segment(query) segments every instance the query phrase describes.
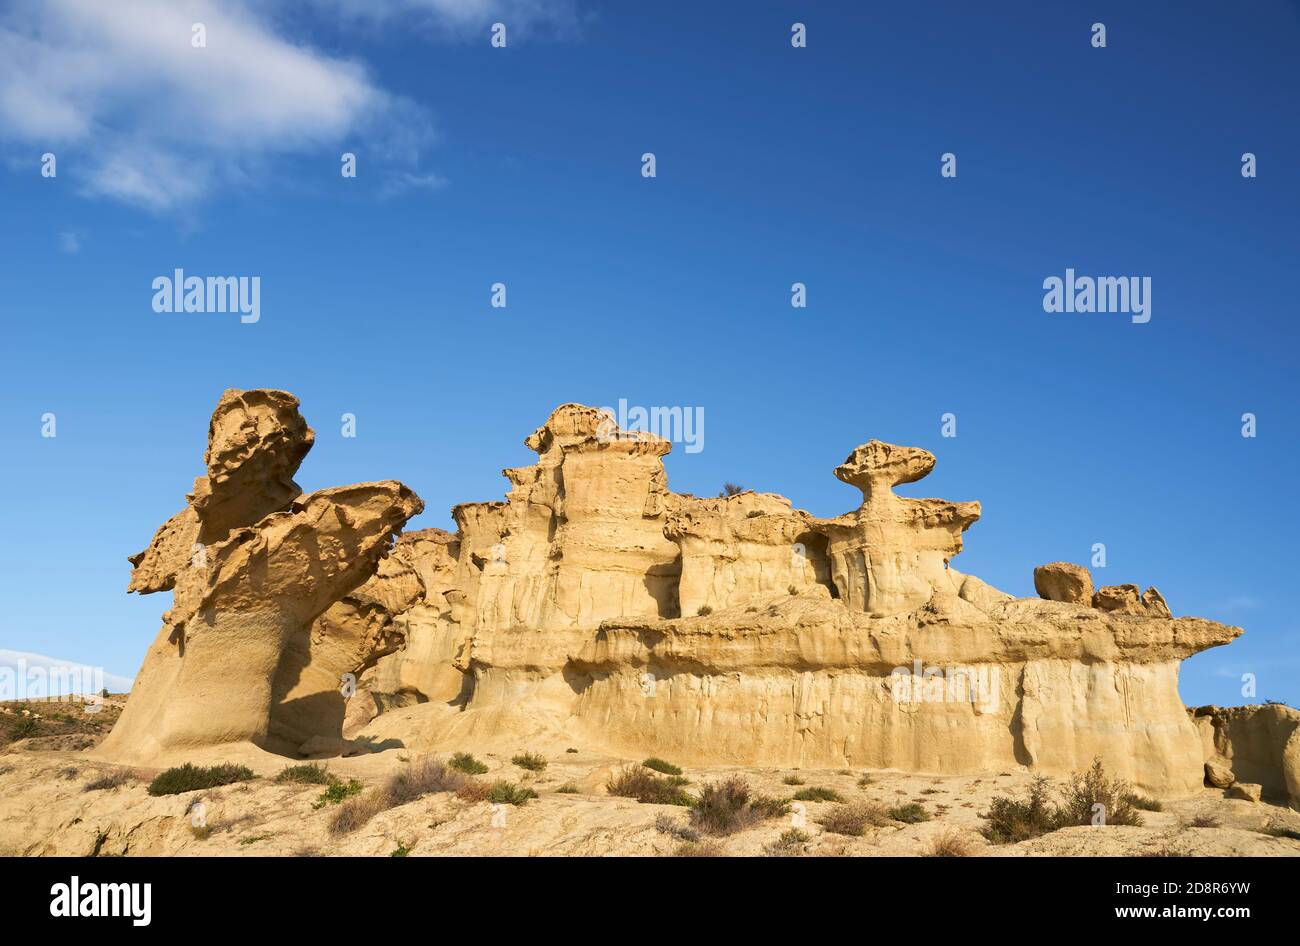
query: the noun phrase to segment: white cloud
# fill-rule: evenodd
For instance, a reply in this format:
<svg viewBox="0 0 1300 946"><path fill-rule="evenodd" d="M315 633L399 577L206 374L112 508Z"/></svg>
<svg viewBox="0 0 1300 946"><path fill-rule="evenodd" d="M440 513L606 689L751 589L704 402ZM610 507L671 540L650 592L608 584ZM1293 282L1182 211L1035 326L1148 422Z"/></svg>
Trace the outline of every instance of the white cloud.
<svg viewBox="0 0 1300 946"><path fill-rule="evenodd" d="M80 252L83 235L77 231L63 231L59 233L60 248L64 253L71 254L75 254Z"/></svg>
<svg viewBox="0 0 1300 946"><path fill-rule="evenodd" d="M104 688L115 694L129 691L134 681L130 678L108 673L101 668L35 653L0 649L0 700L42 699L51 696L61 696L76 693L95 693Z"/></svg>
<svg viewBox="0 0 1300 946"><path fill-rule="evenodd" d="M427 28L464 35L498 21L505 23L510 34L525 33L536 27L545 27L561 33L574 29L578 21L575 0L311 0L317 7L330 10L348 20L378 23L399 20L417 23Z"/></svg>
<svg viewBox="0 0 1300 946"><path fill-rule="evenodd" d="M194 203L223 181L242 177L247 167L278 155L364 144L369 155L413 163L432 135L425 111L379 88L363 65L285 40L249 6L230 0L14 0L0 14L0 136L76 158L59 164L88 192L162 212ZM193 23L206 26L206 49L191 46Z"/></svg>
<svg viewBox="0 0 1300 946"><path fill-rule="evenodd" d="M391 198L410 191L434 191L440 189L447 183L446 179L436 173L421 174L409 172L396 172L386 175L384 181L379 190L379 198L384 199Z"/></svg>

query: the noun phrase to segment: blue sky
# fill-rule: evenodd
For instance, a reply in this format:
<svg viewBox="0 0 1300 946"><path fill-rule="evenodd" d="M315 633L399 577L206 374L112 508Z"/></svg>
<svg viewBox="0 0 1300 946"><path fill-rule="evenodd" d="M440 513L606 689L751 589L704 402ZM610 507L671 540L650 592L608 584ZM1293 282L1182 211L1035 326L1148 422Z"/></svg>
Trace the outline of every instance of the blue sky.
<svg viewBox="0 0 1300 946"><path fill-rule="evenodd" d="M1098 582L1156 584L1175 610L1245 626L1245 638L1184 663L1181 689L1188 704L1300 700L1300 623L1294 609L1297 261L1300 208L1300 10L1295 3L799 3L615 4L441 0L116 4L111 18L89 0L17 1L0 12L0 299L4 437L0 645L135 673L168 596L125 596L129 554L140 550L201 473L207 418L223 388L269 386L294 391L318 438L297 479L306 489L394 477L418 490L428 508L411 526L447 526L454 502L500 498L502 468L530 462L521 439L562 402L703 407L706 449L667 458L672 488L711 495L725 479L784 494L819 516L847 511L858 499L830 470L871 437L934 450L938 469L907 493L984 503L955 567L1027 596L1035 564L1060 559L1086 563L1097 541L1108 549ZM1151 276L1151 319L1043 312L1043 280L1070 267L1082 274ZM180 267L191 274L261 276L261 318L153 312L151 281ZM790 47L790 24L807 23L808 48ZM1240 674L1257 674L1258 698L1242 700ZM491 283L507 284L508 308L489 306ZM208 47L191 47L191 22L206 22ZM794 281L808 285L808 308L790 307ZM358 155L357 178L340 176L342 152ZM957 155L957 178L940 177L942 153ZM488 43L495 21L507 23L506 49ZM1242 152L1257 155L1258 177L1241 177ZM357 415L357 438L339 435L343 412ZM641 177L642 153L657 155L657 178ZM40 176L43 153L57 155L57 178ZM1258 436L1242 438L1242 413L1257 415ZM939 435L943 413L957 415L957 437ZM43 413L57 415L57 438L41 437ZM1107 25L1106 48L1090 45L1093 22Z"/></svg>

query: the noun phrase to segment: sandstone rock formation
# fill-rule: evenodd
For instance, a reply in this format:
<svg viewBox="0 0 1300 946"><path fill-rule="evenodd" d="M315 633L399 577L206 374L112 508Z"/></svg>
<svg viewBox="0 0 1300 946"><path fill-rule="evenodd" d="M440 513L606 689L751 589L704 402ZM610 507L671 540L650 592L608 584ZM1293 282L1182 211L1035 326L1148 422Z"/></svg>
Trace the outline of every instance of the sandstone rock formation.
<svg viewBox="0 0 1300 946"><path fill-rule="evenodd" d="M128 589L146 592L173 589L173 607L163 615L164 626L149 651L122 716L99 752L113 760L147 763L200 747L247 742L278 751L295 750L297 742L272 729L273 710L290 693L302 669L293 663L317 619L329 620L330 649L375 651L383 633L354 645L340 628L368 624L361 618L351 623L332 609L371 577L404 522L423 508L420 499L402 484L390 481L327 489L304 496L291 478L314 439L292 396L280 391L230 391L221 397L210 426L206 476L198 478L188 506L160 529L147 551L131 558L135 569ZM356 599L341 605L363 611L369 601Z"/></svg>
<svg viewBox="0 0 1300 946"><path fill-rule="evenodd" d="M1092 607L1093 595L1093 584L1089 571L1081 566L1064 562L1054 562L1037 567L1034 571L1034 579L1035 589L1041 598Z"/></svg>
<svg viewBox="0 0 1300 946"><path fill-rule="evenodd" d="M570 403L524 441L539 454L536 466L503 471L512 487L504 502L464 504L453 510L459 533L423 545L415 560L429 559L426 599L403 614L408 633L403 648L378 660L361 682L385 709L368 731L441 749L465 741L553 737L629 754L660 753L699 764L860 765L937 772L973 772L1018 765L1056 774L1079 770L1100 754L1108 768L1147 790L1168 795L1193 791L1202 781L1204 756L1177 693L1177 665L1188 655L1232 640L1241 630L1194 618L1172 618L1147 606L1129 613L1095 608L1086 569L1069 603L1012 597L951 567L967 528L979 518L979 504L899 497L893 488L924 478L936 461L927 451L872 441L856 449L834 473L863 492L860 507L834 519L815 518L778 495L753 492L703 499L670 492L661 460L670 445L649 435L612 430L599 411Z"/></svg>
<svg viewBox="0 0 1300 946"><path fill-rule="evenodd" d="M1300 810L1300 710L1280 704L1264 704L1252 706L1230 707L1204 706L1189 711L1201 735L1207 785L1230 789L1234 784L1259 785L1265 799L1272 798Z"/></svg>
<svg viewBox="0 0 1300 946"><path fill-rule="evenodd" d="M693 764L866 766L938 773L972 773L1018 766L1055 775L1081 770L1099 755L1111 772L1163 797L1196 791L1205 775L1201 736L1177 695L1179 661L1235 638L1241 630L1193 617L1173 618L1157 592L1126 585L1094 592L1087 570L1057 562L1035 573L1041 598L1015 598L951 567L980 504L899 496L894 489L927 476L936 460L928 451L871 441L854 450L834 474L863 493L858 507L830 520L811 516L776 494L753 492L708 499L671 492L663 465L670 443L642 432L618 430L605 411L564 404L525 440L538 462L503 472L511 487L504 500L455 506L455 534L433 529L403 535L382 562L390 537L420 505L397 483L367 484L285 500L311 431L296 422L296 403L261 391L259 399L233 397L214 430L206 483L136 562L135 590L175 589L176 602L111 743L153 751L229 738L299 754L347 751L344 735L438 751L483 745L582 745L628 758L660 753ZM190 567L191 536L206 536L230 528L207 552L206 571ZM230 482L252 496L243 506L224 497ZM349 674L359 678L355 695L339 687Z"/></svg>

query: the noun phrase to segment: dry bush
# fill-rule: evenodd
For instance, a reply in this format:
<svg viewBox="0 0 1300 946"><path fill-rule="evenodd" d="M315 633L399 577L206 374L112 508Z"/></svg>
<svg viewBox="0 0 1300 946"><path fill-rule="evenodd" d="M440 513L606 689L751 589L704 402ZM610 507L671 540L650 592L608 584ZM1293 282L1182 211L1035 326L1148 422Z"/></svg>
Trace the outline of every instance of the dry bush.
<svg viewBox="0 0 1300 946"><path fill-rule="evenodd" d="M655 825L656 830L660 833L668 834L683 841L694 842L700 839L700 834L688 825L680 822L670 814L661 812L656 816Z"/></svg>
<svg viewBox="0 0 1300 946"><path fill-rule="evenodd" d="M650 804L667 804L689 807L694 803L694 799L681 789L679 782L675 781L676 777L665 777L657 775L641 765L629 765L620 770L607 784L607 791L612 795L634 798L639 802Z"/></svg>
<svg viewBox="0 0 1300 946"><path fill-rule="evenodd" d="M790 811L791 803L789 799L776 799L752 793L747 782L741 777L732 777L725 780L704 785L691 811L691 824L705 834L726 835L741 831L767 819L784 815Z"/></svg>
<svg viewBox="0 0 1300 946"><path fill-rule="evenodd" d="M362 827L376 815L392 807L382 788L363 795L352 798L341 804L329 824L329 829L332 834L337 835L349 833Z"/></svg>
<svg viewBox="0 0 1300 946"><path fill-rule="evenodd" d="M853 802L834 806L817 820L828 832L851 836L862 836L868 826L880 827L890 823L889 816L882 806L869 802Z"/></svg>
<svg viewBox="0 0 1300 946"><path fill-rule="evenodd" d="M85 785L83 789L84 792L113 789L133 781L134 777L133 773L127 769L119 769L104 774Z"/></svg>
<svg viewBox="0 0 1300 946"><path fill-rule="evenodd" d="M407 804L432 793L455 792L460 795L472 781L439 760L426 759L411 763L403 770L390 777L383 785L364 795L347 799L332 818L329 828L333 834L344 834L358 829L380 812Z"/></svg>
<svg viewBox="0 0 1300 946"><path fill-rule="evenodd" d="M1136 793L1133 793L1128 796L1129 803L1134 807L1141 810L1157 812L1163 811L1163 804L1158 800Z"/></svg>
<svg viewBox="0 0 1300 946"><path fill-rule="evenodd" d="M764 851L765 855L773 857L780 857L801 856L806 850L806 843L811 840L811 836L797 828L791 828L781 834L777 840L765 846Z"/></svg>
<svg viewBox="0 0 1300 946"><path fill-rule="evenodd" d="M1073 775L1067 788L1063 805L1059 809L1059 827L1082 825L1092 825L1097 806L1101 806L1100 812L1106 825L1142 825L1142 819L1131 800L1133 796L1127 784L1122 780L1111 780L1105 773L1102 762L1098 757L1087 772Z"/></svg>
<svg viewBox="0 0 1300 946"><path fill-rule="evenodd" d="M470 778L456 793L456 797L466 802L475 803L486 800L492 787L488 784Z"/></svg>
<svg viewBox="0 0 1300 946"><path fill-rule="evenodd" d="M417 800L425 795L440 792L456 792L468 781L463 774L454 770L440 760L427 759L409 764L407 768L391 776L385 784L383 789L391 801L390 807L396 807Z"/></svg>
<svg viewBox="0 0 1300 946"><path fill-rule="evenodd" d="M1200 814L1187 823L1190 828L1218 828L1222 826L1222 821L1218 818L1208 814Z"/></svg>
<svg viewBox="0 0 1300 946"><path fill-rule="evenodd" d="M935 837L925 855L931 857L963 857L972 856L975 850L975 844L966 836L955 830L949 830Z"/></svg>
<svg viewBox="0 0 1300 946"><path fill-rule="evenodd" d="M1066 788L1064 800L1060 805L1053 805L1048 798L1048 782L1044 776L1036 776L1031 784L1029 797L1024 801L998 796L992 801L983 833L992 843L1000 844L1021 842L1065 827L1093 825L1095 806L1100 806L1105 825L1142 825L1141 816L1132 802L1133 795L1124 780L1112 780L1105 773L1102 762L1098 757L1087 772L1074 774Z"/></svg>
<svg viewBox="0 0 1300 946"><path fill-rule="evenodd" d="M712 840L703 840L696 842L685 842L677 846L672 852L672 856L679 857L719 857L726 856L724 848L719 842Z"/></svg>

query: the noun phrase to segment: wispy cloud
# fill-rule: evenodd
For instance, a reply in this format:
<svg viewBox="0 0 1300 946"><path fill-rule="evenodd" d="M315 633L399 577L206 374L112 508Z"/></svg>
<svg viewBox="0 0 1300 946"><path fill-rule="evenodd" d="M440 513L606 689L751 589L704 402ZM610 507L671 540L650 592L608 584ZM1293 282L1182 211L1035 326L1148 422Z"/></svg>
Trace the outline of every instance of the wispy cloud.
<svg viewBox="0 0 1300 946"><path fill-rule="evenodd" d="M463 35L486 28L496 21L504 23L511 34L526 35L541 29L562 35L574 31L580 22L575 0L310 0L317 8L329 11L348 21L381 24L399 21L434 31Z"/></svg>
<svg viewBox="0 0 1300 946"><path fill-rule="evenodd" d="M1226 599L1221 605L1222 609L1228 611L1238 611L1255 609L1261 606L1262 602L1258 599L1252 596L1246 595L1240 595Z"/></svg>
<svg viewBox="0 0 1300 946"><path fill-rule="evenodd" d="M85 168L77 183L86 192L162 212L197 202L222 182L245 177L248 168L275 156L316 150L362 139L369 155L413 165L432 136L427 111L380 88L363 64L315 50L278 35L274 25L245 4L204 0L15 0L0 11L0 135L25 146L77 155L75 163L60 161L60 173ZM206 47L196 48L192 43L194 23L204 24Z"/></svg>
<svg viewBox="0 0 1300 946"><path fill-rule="evenodd" d="M82 232L71 230L59 232L59 242L61 251L67 254L77 254L81 248L83 236Z"/></svg>
<svg viewBox="0 0 1300 946"><path fill-rule="evenodd" d="M379 191L380 199L388 199L412 191L436 191L445 186L447 182L442 176L433 173L423 174L407 172L392 172L385 175L384 180Z"/></svg>

